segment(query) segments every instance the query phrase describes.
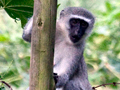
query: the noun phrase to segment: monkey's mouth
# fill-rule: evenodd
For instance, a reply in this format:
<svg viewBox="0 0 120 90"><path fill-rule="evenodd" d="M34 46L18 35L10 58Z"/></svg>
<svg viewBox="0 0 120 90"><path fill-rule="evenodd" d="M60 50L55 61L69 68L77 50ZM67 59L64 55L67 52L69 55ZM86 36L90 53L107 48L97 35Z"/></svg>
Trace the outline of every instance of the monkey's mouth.
<svg viewBox="0 0 120 90"><path fill-rule="evenodd" d="M71 36L70 37L71 41L74 43L80 42L79 41L81 37L77 35L73 35Z"/></svg>

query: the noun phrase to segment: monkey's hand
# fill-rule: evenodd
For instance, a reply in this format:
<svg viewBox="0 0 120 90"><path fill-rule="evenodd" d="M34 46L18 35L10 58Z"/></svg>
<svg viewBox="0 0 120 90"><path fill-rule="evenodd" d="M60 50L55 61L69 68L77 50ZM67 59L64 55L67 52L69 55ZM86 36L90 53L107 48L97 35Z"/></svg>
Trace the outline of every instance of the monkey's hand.
<svg viewBox="0 0 120 90"><path fill-rule="evenodd" d="M55 83L56 84L58 80L58 76L57 73L53 73L53 76Z"/></svg>
<svg viewBox="0 0 120 90"><path fill-rule="evenodd" d="M57 79L56 88L60 88L64 86L67 82L69 79L67 74L63 74L65 75L61 75L57 77Z"/></svg>

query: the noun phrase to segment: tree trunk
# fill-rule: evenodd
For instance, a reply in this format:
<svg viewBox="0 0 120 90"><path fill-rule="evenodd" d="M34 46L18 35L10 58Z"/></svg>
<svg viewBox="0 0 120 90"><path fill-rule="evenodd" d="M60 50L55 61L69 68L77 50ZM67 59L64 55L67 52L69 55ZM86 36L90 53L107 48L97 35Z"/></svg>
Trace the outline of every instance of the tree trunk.
<svg viewBox="0 0 120 90"><path fill-rule="evenodd" d="M31 54L30 71L30 90L52 90L53 88L53 80L52 76L53 70L53 64L54 46L55 29L56 25L56 16L57 4L57 0L34 0L34 9L33 26L32 34L31 45Z"/></svg>

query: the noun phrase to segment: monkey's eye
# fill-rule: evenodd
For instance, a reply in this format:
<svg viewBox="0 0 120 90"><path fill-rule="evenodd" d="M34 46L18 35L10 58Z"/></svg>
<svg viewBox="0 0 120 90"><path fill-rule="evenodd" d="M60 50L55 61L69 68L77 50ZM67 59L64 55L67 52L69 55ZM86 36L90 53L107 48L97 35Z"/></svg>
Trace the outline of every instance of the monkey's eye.
<svg viewBox="0 0 120 90"><path fill-rule="evenodd" d="M87 28L88 27L88 23L84 21L81 21L81 25L83 28Z"/></svg>
<svg viewBox="0 0 120 90"><path fill-rule="evenodd" d="M78 19L71 19L70 22L71 25L74 26L79 24L80 23Z"/></svg>

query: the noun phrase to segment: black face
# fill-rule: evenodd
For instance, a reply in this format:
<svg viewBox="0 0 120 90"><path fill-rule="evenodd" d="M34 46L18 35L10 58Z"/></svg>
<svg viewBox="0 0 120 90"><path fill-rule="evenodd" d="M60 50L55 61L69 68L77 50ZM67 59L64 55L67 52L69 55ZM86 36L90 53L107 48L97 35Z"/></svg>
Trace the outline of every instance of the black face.
<svg viewBox="0 0 120 90"><path fill-rule="evenodd" d="M86 21L80 19L72 18L72 20L71 18L69 22L70 24L70 35L69 33L70 38L73 43L77 43L82 37L84 35L86 28L87 30L88 24Z"/></svg>

